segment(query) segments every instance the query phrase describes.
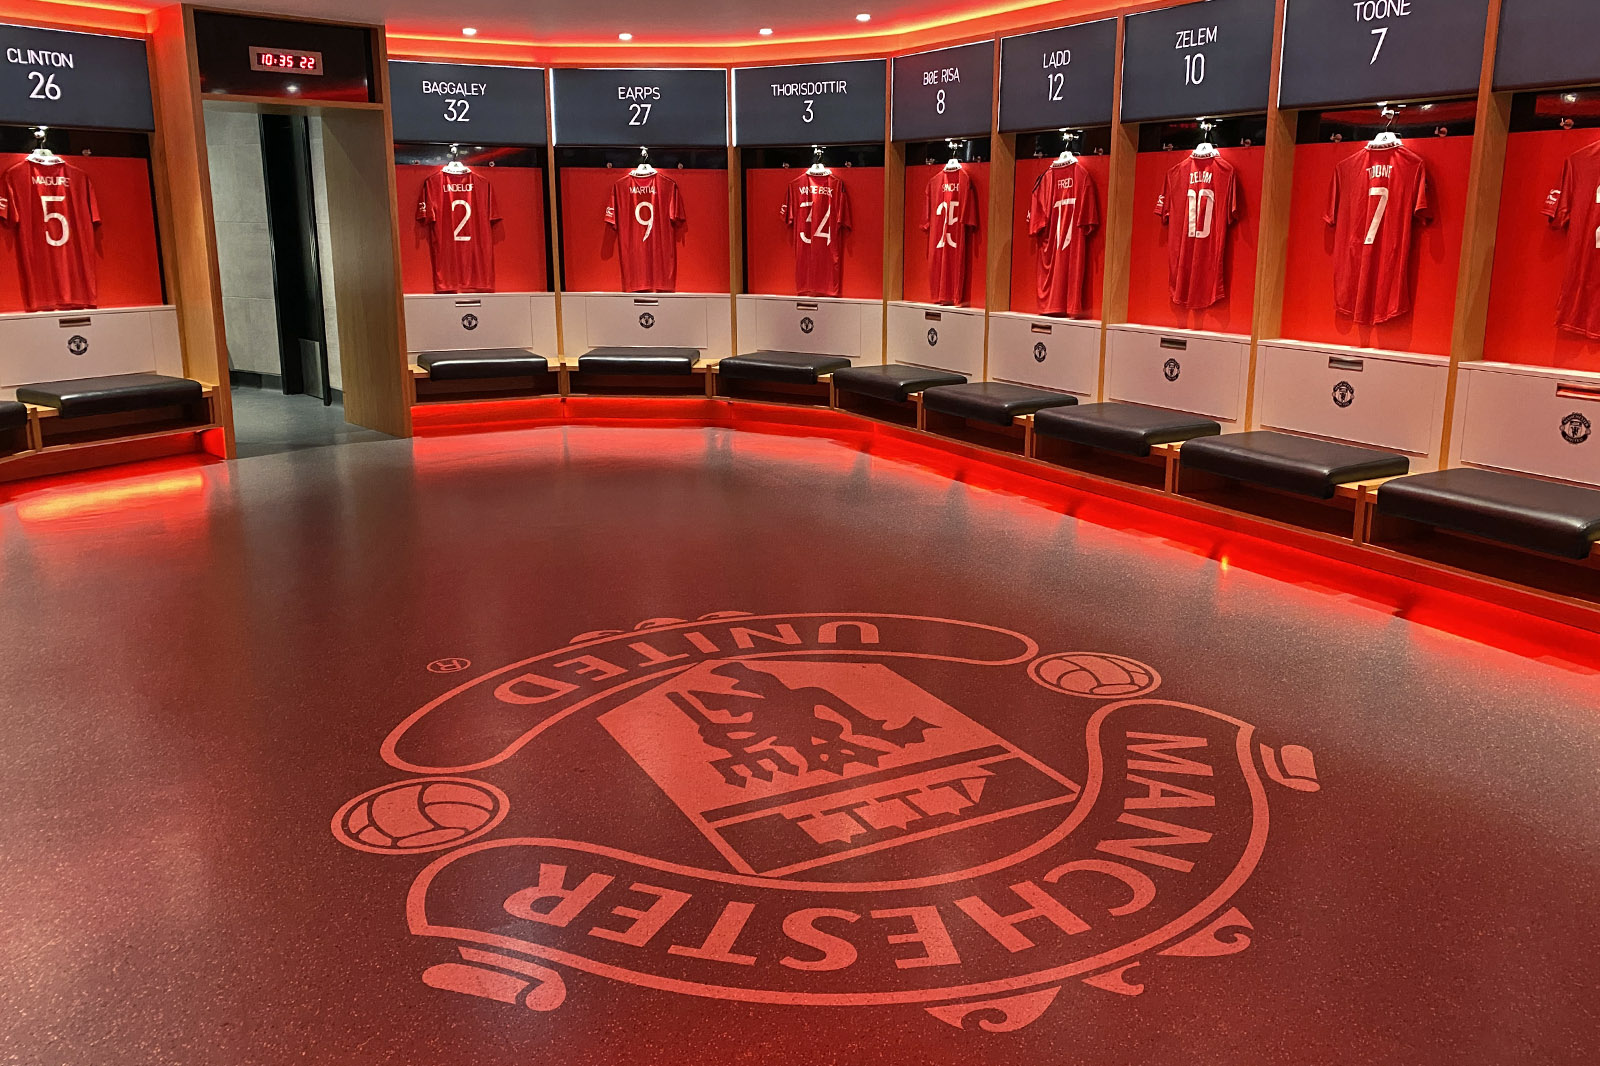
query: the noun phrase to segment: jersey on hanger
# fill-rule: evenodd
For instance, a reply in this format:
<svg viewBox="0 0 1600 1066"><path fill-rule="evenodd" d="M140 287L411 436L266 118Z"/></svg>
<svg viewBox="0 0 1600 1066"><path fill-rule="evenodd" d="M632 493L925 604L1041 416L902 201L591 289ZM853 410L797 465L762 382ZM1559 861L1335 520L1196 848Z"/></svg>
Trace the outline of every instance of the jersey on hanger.
<svg viewBox="0 0 1600 1066"><path fill-rule="evenodd" d="M1408 313L1411 307L1409 269L1415 221L1426 225L1431 219L1425 162L1414 152L1402 146L1384 149L1364 149L1341 161L1334 170L1325 222L1334 228L1334 277L1336 310L1361 325L1384 323Z"/></svg>
<svg viewBox="0 0 1600 1066"><path fill-rule="evenodd" d="M94 308L97 300L97 265L94 231L101 221L92 184L85 172L68 163L45 164L24 160L9 168L0 179L0 221L16 229L24 303L29 312Z"/></svg>
<svg viewBox="0 0 1600 1066"><path fill-rule="evenodd" d="M1229 229L1242 216L1242 201L1235 167L1220 156L1202 160L1191 156L1170 169L1155 211L1163 224L1169 226L1169 291L1173 305L1198 311L1212 306L1227 296L1226 257ZM1180 221L1176 229L1171 229L1171 215L1176 212Z"/></svg>
<svg viewBox="0 0 1600 1066"><path fill-rule="evenodd" d="M687 219L677 183L659 171L646 178L627 174L615 184L604 216L606 224L617 230L622 290L626 292L674 292L676 288L676 228Z"/></svg>
<svg viewBox="0 0 1600 1066"><path fill-rule="evenodd" d="M960 305L966 298L970 237L980 224L975 185L966 170L950 171L942 168L930 178L926 188L922 228L928 235L929 278L932 302L943 305Z"/></svg>
<svg viewBox="0 0 1600 1066"><path fill-rule="evenodd" d="M1095 184L1091 174L1080 162L1061 166L1053 165L1040 176L1034 185L1027 216L1028 231L1038 242L1037 272L1036 276L1039 310L1041 314L1080 317L1086 314L1085 284L1088 273L1088 240L1100 222L1100 212Z"/></svg>
<svg viewBox="0 0 1600 1066"><path fill-rule="evenodd" d="M1557 321L1559 328L1600 340L1600 142L1575 152L1565 161L1560 185L1549 193L1543 212L1555 228L1570 229L1567 268L1558 303Z"/></svg>
<svg viewBox="0 0 1600 1066"><path fill-rule="evenodd" d="M843 181L833 174L819 175L802 174L788 185L781 215L791 231L795 255L796 295L836 297L841 294L843 277L844 239L852 224L848 190Z"/></svg>
<svg viewBox="0 0 1600 1066"><path fill-rule="evenodd" d="M492 188L488 180L476 171L455 174L442 170L429 176L424 182L417 211L418 220L428 224L436 293L494 292L495 287L493 225L501 219Z"/></svg>

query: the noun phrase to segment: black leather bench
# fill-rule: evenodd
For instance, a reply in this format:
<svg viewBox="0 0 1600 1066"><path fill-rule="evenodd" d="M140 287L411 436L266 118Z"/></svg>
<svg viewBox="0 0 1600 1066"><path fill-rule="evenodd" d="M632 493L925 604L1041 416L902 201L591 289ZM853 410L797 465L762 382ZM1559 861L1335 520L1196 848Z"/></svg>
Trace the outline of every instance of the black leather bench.
<svg viewBox="0 0 1600 1066"><path fill-rule="evenodd" d="M923 405L926 410L969 420L1010 427L1018 416L1035 414L1046 409L1077 405L1076 396L1002 382L987 381L929 387L923 390Z"/></svg>
<svg viewBox="0 0 1600 1066"><path fill-rule="evenodd" d="M12 401L0 401L0 457L12 455L28 449L27 429L28 419L27 407L23 403Z"/></svg>
<svg viewBox="0 0 1600 1066"><path fill-rule="evenodd" d="M836 371L832 378L835 389L840 392L855 394L890 403L905 403L912 396L929 388L966 383L967 378L960 374L899 364L857 366Z"/></svg>
<svg viewBox="0 0 1600 1066"><path fill-rule="evenodd" d="M1378 487L1377 516L1404 519L1426 526L1462 533L1547 555L1580 560L1589 558L1600 538L1600 490L1500 472L1466 468L1458 468L1400 478Z"/></svg>
<svg viewBox="0 0 1600 1066"><path fill-rule="evenodd" d="M62 419L134 413L176 406L198 405L205 397L200 383L189 379L146 373L139 373L26 384L16 387L16 397L20 402L54 409Z"/></svg>
<svg viewBox="0 0 1600 1066"><path fill-rule="evenodd" d="M1149 457L1154 446L1184 442L1221 433L1221 424L1201 417L1142 405L1123 403L1097 403L1071 407L1057 407L1039 411L1034 420L1034 434L1092 448L1140 458Z"/></svg>
<svg viewBox="0 0 1600 1066"><path fill-rule="evenodd" d="M718 377L728 380L803 385L817 385L821 377L851 367L851 360L844 357L809 353L770 351L758 351L726 358L720 361L717 369Z"/></svg>
<svg viewBox="0 0 1600 1066"><path fill-rule="evenodd" d="M484 349L463 351L422 353L417 360L417 365L427 372L431 381L458 381L492 379L543 375L551 370L547 358L523 349Z"/></svg>
<svg viewBox="0 0 1600 1066"><path fill-rule="evenodd" d="M1357 482L1403 475L1409 472L1409 459L1401 454L1270 431L1255 431L1191 439L1181 449L1182 471L1202 471L1228 479L1314 499L1333 500L1341 486Z"/></svg>
<svg viewBox="0 0 1600 1066"><path fill-rule="evenodd" d="M701 357L699 349L670 347L597 347L580 356L578 362L578 371L583 374L604 375L647 375L690 376Z"/></svg>

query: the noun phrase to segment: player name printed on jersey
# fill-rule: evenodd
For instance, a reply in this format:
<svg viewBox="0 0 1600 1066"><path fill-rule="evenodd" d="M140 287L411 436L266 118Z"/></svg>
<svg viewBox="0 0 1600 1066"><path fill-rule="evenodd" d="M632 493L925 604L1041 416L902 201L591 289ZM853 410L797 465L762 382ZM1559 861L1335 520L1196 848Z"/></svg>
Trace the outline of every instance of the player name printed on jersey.
<svg viewBox="0 0 1600 1066"><path fill-rule="evenodd" d="M491 185L480 173L471 170L458 174L442 170L428 177L424 183L417 210L417 219L428 227L436 293L495 292L494 246L493 227L501 218Z"/></svg>
<svg viewBox="0 0 1600 1066"><path fill-rule="evenodd" d="M0 179L0 222L15 229L24 302L27 311L77 310L96 307L98 284L94 231L101 221L92 182L83 171L65 162L48 164L25 160L10 167Z"/></svg>
<svg viewBox="0 0 1600 1066"><path fill-rule="evenodd" d="M963 304L966 299L972 238L980 223L976 192L971 176L963 169L941 169L930 178L926 188L922 228L928 235L928 252L930 296L933 303L952 306Z"/></svg>
<svg viewBox="0 0 1600 1066"><path fill-rule="evenodd" d="M604 222L616 231L622 292L676 292L677 232L687 219L678 183L666 175L657 172L647 176L629 174L616 182L604 214Z"/></svg>
<svg viewBox="0 0 1600 1066"><path fill-rule="evenodd" d="M849 192L844 182L835 174L815 175L806 173L790 182L781 212L791 232L795 256L796 296L839 297L842 291L845 240L852 224Z"/></svg>
<svg viewBox="0 0 1600 1066"><path fill-rule="evenodd" d="M1557 322L1559 328L1593 339L1600 339L1600 142L1577 151L1565 161L1559 185L1549 193L1542 210L1554 228L1568 230L1567 268L1558 301Z"/></svg>
<svg viewBox="0 0 1600 1066"><path fill-rule="evenodd" d="M1340 162L1334 171L1325 222L1334 228L1334 277L1336 310L1363 325L1381 324L1407 314L1411 310L1410 269L1414 224L1431 222L1426 166L1421 156L1403 146L1381 149L1364 149Z"/></svg>
<svg viewBox="0 0 1600 1066"><path fill-rule="evenodd" d="M1079 162L1052 166L1035 182L1027 214L1028 232L1038 241L1036 274L1040 314L1082 318L1087 312L1086 287L1089 239L1101 221L1098 193L1091 173Z"/></svg>
<svg viewBox="0 0 1600 1066"><path fill-rule="evenodd" d="M1244 213L1236 168L1220 156L1207 159L1190 157L1170 169L1155 211L1168 230L1170 300L1176 307L1203 311L1227 297L1227 252L1230 229ZM1178 213L1178 225L1172 225L1172 212Z"/></svg>

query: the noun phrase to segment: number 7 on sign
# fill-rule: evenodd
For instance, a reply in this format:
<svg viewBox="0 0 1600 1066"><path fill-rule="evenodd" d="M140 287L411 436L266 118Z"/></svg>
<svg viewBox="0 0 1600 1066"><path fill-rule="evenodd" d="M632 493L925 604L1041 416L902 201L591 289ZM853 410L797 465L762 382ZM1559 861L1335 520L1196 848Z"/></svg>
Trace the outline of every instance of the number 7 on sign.
<svg viewBox="0 0 1600 1066"><path fill-rule="evenodd" d="M1375 64L1384 45L1389 28L1386 26L1373 29L1370 33L1378 38L1375 49L1369 62L1369 66Z"/></svg>

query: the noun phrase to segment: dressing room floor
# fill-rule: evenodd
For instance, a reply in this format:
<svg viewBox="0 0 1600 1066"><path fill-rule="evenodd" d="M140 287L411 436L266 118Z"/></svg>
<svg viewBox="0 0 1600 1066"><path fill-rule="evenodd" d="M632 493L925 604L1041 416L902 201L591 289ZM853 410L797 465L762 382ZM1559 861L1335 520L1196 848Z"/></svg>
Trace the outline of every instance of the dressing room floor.
<svg viewBox="0 0 1600 1066"><path fill-rule="evenodd" d="M701 429L566 428L296 449L220 465L163 464L88 483L19 491L0 510L0 776L9 808L0 840L0 1062L105 1066L168 1064L1048 1063L1052 1066L1327 1064L1593 1064L1600 1056L1595 889L1600 882L1600 682L1592 672L1528 659L1401 620L1353 597L1277 580L830 442Z"/></svg>

